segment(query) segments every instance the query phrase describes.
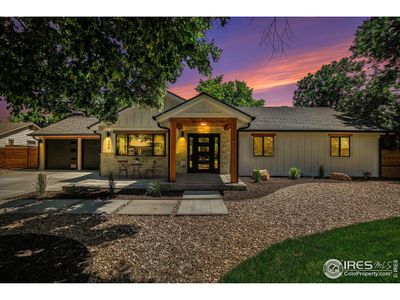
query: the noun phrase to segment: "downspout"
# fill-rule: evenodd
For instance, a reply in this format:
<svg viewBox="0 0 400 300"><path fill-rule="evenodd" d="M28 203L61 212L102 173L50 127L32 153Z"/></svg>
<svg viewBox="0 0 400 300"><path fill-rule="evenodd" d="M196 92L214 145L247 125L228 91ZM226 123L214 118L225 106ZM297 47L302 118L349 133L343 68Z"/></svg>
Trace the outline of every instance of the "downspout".
<svg viewBox="0 0 400 300"><path fill-rule="evenodd" d="M170 129L167 127L162 126L158 121L157 123L158 127L164 129L166 129L168 132L168 147L169 149L170 147ZM170 179L170 165L169 152L170 150L168 149L168 155L166 154L168 161L168 182Z"/></svg>
<svg viewBox="0 0 400 300"><path fill-rule="evenodd" d="M237 148L237 159L236 157L237 163L236 161L237 167L237 178L239 178L239 147L239 132L250 127L251 123L255 118L253 117L251 121L245 125L237 129L237 144L236 142Z"/></svg>

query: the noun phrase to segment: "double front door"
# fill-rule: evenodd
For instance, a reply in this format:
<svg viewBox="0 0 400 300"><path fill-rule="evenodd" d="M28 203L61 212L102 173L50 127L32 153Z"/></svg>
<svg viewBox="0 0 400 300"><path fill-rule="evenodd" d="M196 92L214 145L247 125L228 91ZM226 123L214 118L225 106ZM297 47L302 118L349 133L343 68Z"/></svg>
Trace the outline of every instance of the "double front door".
<svg viewBox="0 0 400 300"><path fill-rule="evenodd" d="M188 173L219 173L220 169L220 134L188 134Z"/></svg>

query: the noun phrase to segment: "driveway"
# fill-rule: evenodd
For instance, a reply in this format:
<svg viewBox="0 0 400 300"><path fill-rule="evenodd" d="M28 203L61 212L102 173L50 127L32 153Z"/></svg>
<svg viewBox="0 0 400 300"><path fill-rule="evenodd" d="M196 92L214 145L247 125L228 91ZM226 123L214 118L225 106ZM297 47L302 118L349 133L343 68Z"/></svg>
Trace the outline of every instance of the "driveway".
<svg viewBox="0 0 400 300"><path fill-rule="evenodd" d="M34 184L37 172L36 170L19 170L17 171L3 171L0 175L0 200L28 193L34 191ZM78 171L50 171L45 173L48 175L48 191L59 191L65 183L72 182L77 182L86 179L98 178L98 172Z"/></svg>

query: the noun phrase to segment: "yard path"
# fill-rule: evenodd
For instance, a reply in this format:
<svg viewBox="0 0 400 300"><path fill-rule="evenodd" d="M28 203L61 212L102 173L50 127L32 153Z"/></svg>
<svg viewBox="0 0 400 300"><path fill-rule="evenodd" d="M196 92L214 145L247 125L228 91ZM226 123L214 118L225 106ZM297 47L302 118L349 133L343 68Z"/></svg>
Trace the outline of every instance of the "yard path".
<svg viewBox="0 0 400 300"><path fill-rule="evenodd" d="M89 247L93 256L93 281L177 282L214 282L240 262L269 246L287 239L311 234L356 223L391 217L400 215L400 182L390 181L373 181L333 182L329 181L309 182L298 181L299 184L283 187L266 196L256 199L236 201L224 201L231 214L223 216L126 216L120 215L95 216L73 215L50 215L38 216L8 215L0 218L0 233L17 232L40 232L64 235L79 240ZM135 235L114 236L106 233L113 231L130 232L125 229L130 227L139 229Z"/></svg>

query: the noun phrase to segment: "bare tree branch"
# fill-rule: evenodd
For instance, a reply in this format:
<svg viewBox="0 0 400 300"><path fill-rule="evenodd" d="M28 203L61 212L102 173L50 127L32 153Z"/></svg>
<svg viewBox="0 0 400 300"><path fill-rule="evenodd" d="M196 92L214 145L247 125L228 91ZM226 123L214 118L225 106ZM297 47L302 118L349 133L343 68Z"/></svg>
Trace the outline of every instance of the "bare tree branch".
<svg viewBox="0 0 400 300"><path fill-rule="evenodd" d="M278 53L282 56L286 54L285 50L290 47L290 42L296 37L290 25L288 18L283 18L283 23L281 26L282 21L276 17L274 17L269 25L265 27L262 33L260 41L258 45L261 47L265 46L266 48L271 47L272 52L270 60Z"/></svg>

